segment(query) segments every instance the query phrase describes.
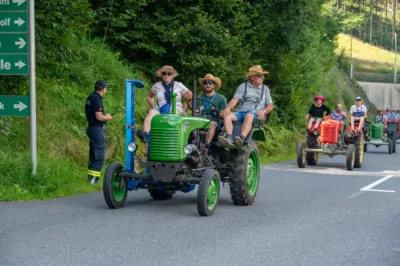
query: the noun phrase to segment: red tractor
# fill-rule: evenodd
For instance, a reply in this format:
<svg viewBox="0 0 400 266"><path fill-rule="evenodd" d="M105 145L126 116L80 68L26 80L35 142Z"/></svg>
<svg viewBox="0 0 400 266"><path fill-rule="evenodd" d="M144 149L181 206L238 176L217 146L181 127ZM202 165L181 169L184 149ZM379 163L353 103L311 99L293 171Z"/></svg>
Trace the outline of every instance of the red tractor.
<svg viewBox="0 0 400 266"><path fill-rule="evenodd" d="M353 168L359 168L362 166L364 149L364 137L363 130L358 128L358 122L355 123L355 130L361 130L360 134L356 135L350 134L346 134L344 122L330 119L330 116L326 116L318 129L320 133L317 137L312 134L308 134L306 144L303 142L298 145L297 154L297 163L299 168L304 168L306 164L309 165L317 165L318 153L328 154L331 158L337 155L346 155L346 166L347 170L353 170ZM349 127L349 132L351 131Z"/></svg>

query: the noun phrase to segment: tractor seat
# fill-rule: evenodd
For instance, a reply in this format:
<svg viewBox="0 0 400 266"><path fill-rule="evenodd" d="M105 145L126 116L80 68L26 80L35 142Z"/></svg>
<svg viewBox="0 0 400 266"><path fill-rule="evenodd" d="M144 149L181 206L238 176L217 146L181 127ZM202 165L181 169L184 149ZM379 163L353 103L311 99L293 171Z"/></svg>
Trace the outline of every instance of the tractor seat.
<svg viewBox="0 0 400 266"><path fill-rule="evenodd" d="M257 132L263 130L263 126L265 125L266 121L266 119L262 120L255 120L255 121L252 125L251 129L248 135L243 142L243 144L248 144L250 140L250 137ZM235 122L233 124L233 133L232 135L234 139L236 136L240 136L241 130L243 123ZM259 138L254 138L257 139Z"/></svg>

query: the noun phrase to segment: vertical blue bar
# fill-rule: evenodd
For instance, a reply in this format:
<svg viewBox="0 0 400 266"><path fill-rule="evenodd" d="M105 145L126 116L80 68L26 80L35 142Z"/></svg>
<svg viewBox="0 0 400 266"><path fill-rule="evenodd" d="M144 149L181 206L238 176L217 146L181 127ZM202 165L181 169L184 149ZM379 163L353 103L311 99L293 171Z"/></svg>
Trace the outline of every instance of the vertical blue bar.
<svg viewBox="0 0 400 266"><path fill-rule="evenodd" d="M133 112L134 104L133 106L134 101L133 96L132 84L130 80L126 80L126 106L125 110L126 116L126 132L125 141L126 139L125 148L125 169L129 172L133 172L134 170L134 162L133 164L134 158L133 153L131 153L128 149L128 147L129 143L133 142L133 129L130 127L134 124L133 117L134 113Z"/></svg>

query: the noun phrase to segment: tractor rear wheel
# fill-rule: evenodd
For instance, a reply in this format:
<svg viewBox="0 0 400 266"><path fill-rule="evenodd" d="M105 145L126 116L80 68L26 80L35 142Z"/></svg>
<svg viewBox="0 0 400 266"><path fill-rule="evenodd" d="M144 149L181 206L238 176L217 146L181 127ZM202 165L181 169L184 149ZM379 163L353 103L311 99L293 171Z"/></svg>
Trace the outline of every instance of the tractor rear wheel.
<svg viewBox="0 0 400 266"><path fill-rule="evenodd" d="M239 149L233 149L231 155L231 160L228 162L229 182L231 198L235 205L251 205L254 201L258 189L260 176L260 165L259 152L256 143L252 141L249 145L245 150Z"/></svg>
<svg viewBox="0 0 400 266"><path fill-rule="evenodd" d="M211 169L207 169L203 174L199 186L197 196L197 205L198 213L202 216L211 216L214 212L217 206L219 200L220 190L220 176L217 170Z"/></svg>
<svg viewBox="0 0 400 266"><path fill-rule="evenodd" d="M104 176L103 185L103 194L106 202L109 208L113 209L122 208L125 204L127 196L128 187L127 185L127 181L125 177L120 177L119 174L122 169L123 169L123 165L119 163L111 163L106 169Z"/></svg>
<svg viewBox="0 0 400 266"><path fill-rule="evenodd" d="M354 167L355 161L356 150L356 146L354 144L350 144L348 147L347 153L346 156L346 166L347 170L352 171Z"/></svg>

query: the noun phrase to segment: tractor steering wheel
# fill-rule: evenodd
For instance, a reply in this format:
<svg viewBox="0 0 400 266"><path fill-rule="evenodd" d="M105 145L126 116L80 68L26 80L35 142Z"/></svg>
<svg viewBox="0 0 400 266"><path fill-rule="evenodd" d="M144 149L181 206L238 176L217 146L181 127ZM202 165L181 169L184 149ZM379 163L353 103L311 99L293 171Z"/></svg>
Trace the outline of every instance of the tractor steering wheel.
<svg viewBox="0 0 400 266"><path fill-rule="evenodd" d="M210 115L215 119L221 119L220 116L220 114L221 110L220 110L210 101L206 99L202 98L196 97L196 106L199 100L200 101L204 101L212 105L212 107L207 111L206 109L204 115L196 114L194 115L198 116L202 116L207 117L205 116ZM193 101L192 100L191 98L187 103L188 109L190 109L193 113L193 109L194 108L190 107L189 103ZM201 114L203 110L198 110L200 111ZM203 107L203 105L199 105L202 106L199 108Z"/></svg>

